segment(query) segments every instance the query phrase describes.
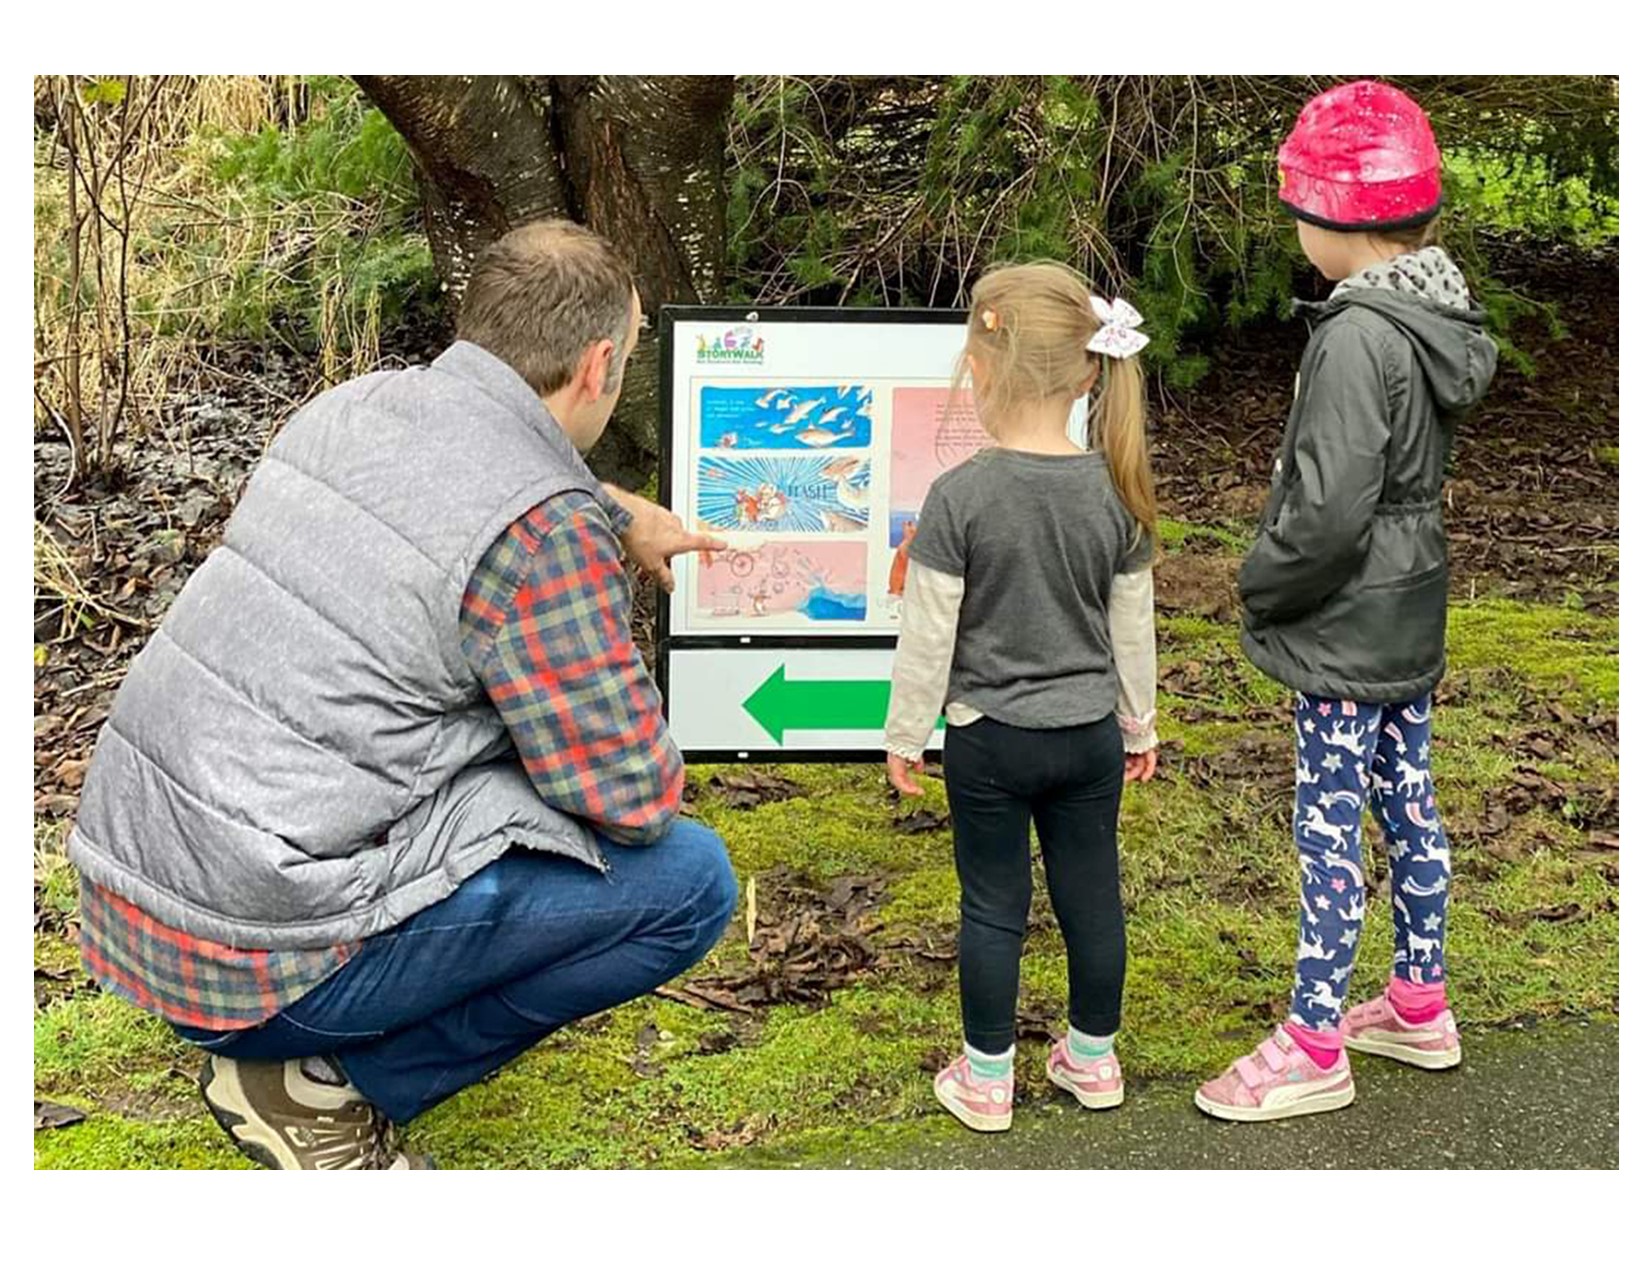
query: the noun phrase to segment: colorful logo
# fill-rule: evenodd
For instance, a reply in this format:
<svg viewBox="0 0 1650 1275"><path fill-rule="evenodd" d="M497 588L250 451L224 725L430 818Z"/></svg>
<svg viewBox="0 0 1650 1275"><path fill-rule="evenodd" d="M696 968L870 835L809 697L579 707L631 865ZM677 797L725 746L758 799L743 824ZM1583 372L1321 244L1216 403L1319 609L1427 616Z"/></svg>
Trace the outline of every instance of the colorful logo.
<svg viewBox="0 0 1650 1275"><path fill-rule="evenodd" d="M697 363L727 363L747 365L760 365L764 358L764 341L751 327L741 326L730 329L720 337L708 339L702 335L697 337Z"/></svg>

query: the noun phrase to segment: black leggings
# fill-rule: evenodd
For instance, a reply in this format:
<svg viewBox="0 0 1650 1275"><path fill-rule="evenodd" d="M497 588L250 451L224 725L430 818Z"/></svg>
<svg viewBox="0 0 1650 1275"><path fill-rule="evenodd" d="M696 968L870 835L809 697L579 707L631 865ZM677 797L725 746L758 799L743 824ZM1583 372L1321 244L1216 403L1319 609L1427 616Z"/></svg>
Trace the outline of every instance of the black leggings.
<svg viewBox="0 0 1650 1275"><path fill-rule="evenodd" d="M1123 777L1123 744L1115 714L1098 722L1064 729L1026 730L985 718L965 727L946 730L943 771L953 822L956 865L961 885L960 981L965 1040L977 1050L998 1055L1014 1044L1020 959L1032 894L1029 825L1035 820L1051 899L1067 951L1070 1022L1085 1034L1110 1035L1119 1027L1125 966L1124 924L1119 884L1116 831Z"/></svg>

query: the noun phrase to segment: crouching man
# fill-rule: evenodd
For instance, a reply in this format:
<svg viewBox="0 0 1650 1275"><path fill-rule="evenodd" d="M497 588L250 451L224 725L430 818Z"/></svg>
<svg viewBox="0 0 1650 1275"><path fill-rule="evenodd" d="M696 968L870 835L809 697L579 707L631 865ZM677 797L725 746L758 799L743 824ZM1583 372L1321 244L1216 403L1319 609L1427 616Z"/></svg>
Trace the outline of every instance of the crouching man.
<svg viewBox="0 0 1650 1275"><path fill-rule="evenodd" d="M710 830L678 817L684 771L629 628L631 599L620 551L668 581L671 555L720 545L649 502L600 485L582 460L609 422L642 319L631 277L604 239L568 222L538 222L510 232L476 260L453 344L430 367L368 375L323 393L293 416L256 470L219 546L197 570L131 668L97 744L68 848L82 878L83 958L99 983L161 1017L208 1054L200 1083L212 1113L245 1154L273 1168L429 1168L401 1149L394 1127L494 1071L560 1026L642 995L697 962L723 933L737 894L724 847Z"/></svg>

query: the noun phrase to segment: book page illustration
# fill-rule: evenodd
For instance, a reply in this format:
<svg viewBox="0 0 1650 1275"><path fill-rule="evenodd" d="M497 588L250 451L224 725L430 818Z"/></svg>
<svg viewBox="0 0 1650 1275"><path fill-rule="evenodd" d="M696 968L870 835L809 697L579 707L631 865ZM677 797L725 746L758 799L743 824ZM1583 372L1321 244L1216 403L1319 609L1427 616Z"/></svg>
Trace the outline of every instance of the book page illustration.
<svg viewBox="0 0 1650 1275"><path fill-rule="evenodd" d="M749 623L762 620L863 621L867 612L867 549L865 544L842 541L767 541L732 548L721 553L700 553L693 602L696 617L712 622L729 621Z"/></svg>
<svg viewBox="0 0 1650 1275"><path fill-rule="evenodd" d="M819 456L820 455L699 456L695 515L700 528L744 532L792 532L850 534L864 532L869 524L871 464L869 455Z"/></svg>
<svg viewBox="0 0 1650 1275"><path fill-rule="evenodd" d="M708 385L699 389L699 446L705 450L825 450L862 449L870 445L872 430L872 390L860 384L759 387Z"/></svg>

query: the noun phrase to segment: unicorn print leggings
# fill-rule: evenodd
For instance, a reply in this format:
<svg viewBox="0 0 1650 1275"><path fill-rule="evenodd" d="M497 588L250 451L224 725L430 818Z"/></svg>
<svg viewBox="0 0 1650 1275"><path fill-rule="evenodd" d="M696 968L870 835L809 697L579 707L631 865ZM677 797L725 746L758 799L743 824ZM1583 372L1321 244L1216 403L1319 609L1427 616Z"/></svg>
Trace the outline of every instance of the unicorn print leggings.
<svg viewBox="0 0 1650 1275"><path fill-rule="evenodd" d="M1366 888L1360 853L1360 824L1365 801L1371 799L1387 844L1391 870L1396 976L1419 984L1444 981L1445 914L1450 875L1450 850L1438 816L1430 767L1430 694L1405 704L1376 704L1298 695L1295 718L1297 752L1294 830L1301 871L1300 937L1290 1019L1313 1030L1327 1030L1338 1026L1365 914Z"/></svg>

